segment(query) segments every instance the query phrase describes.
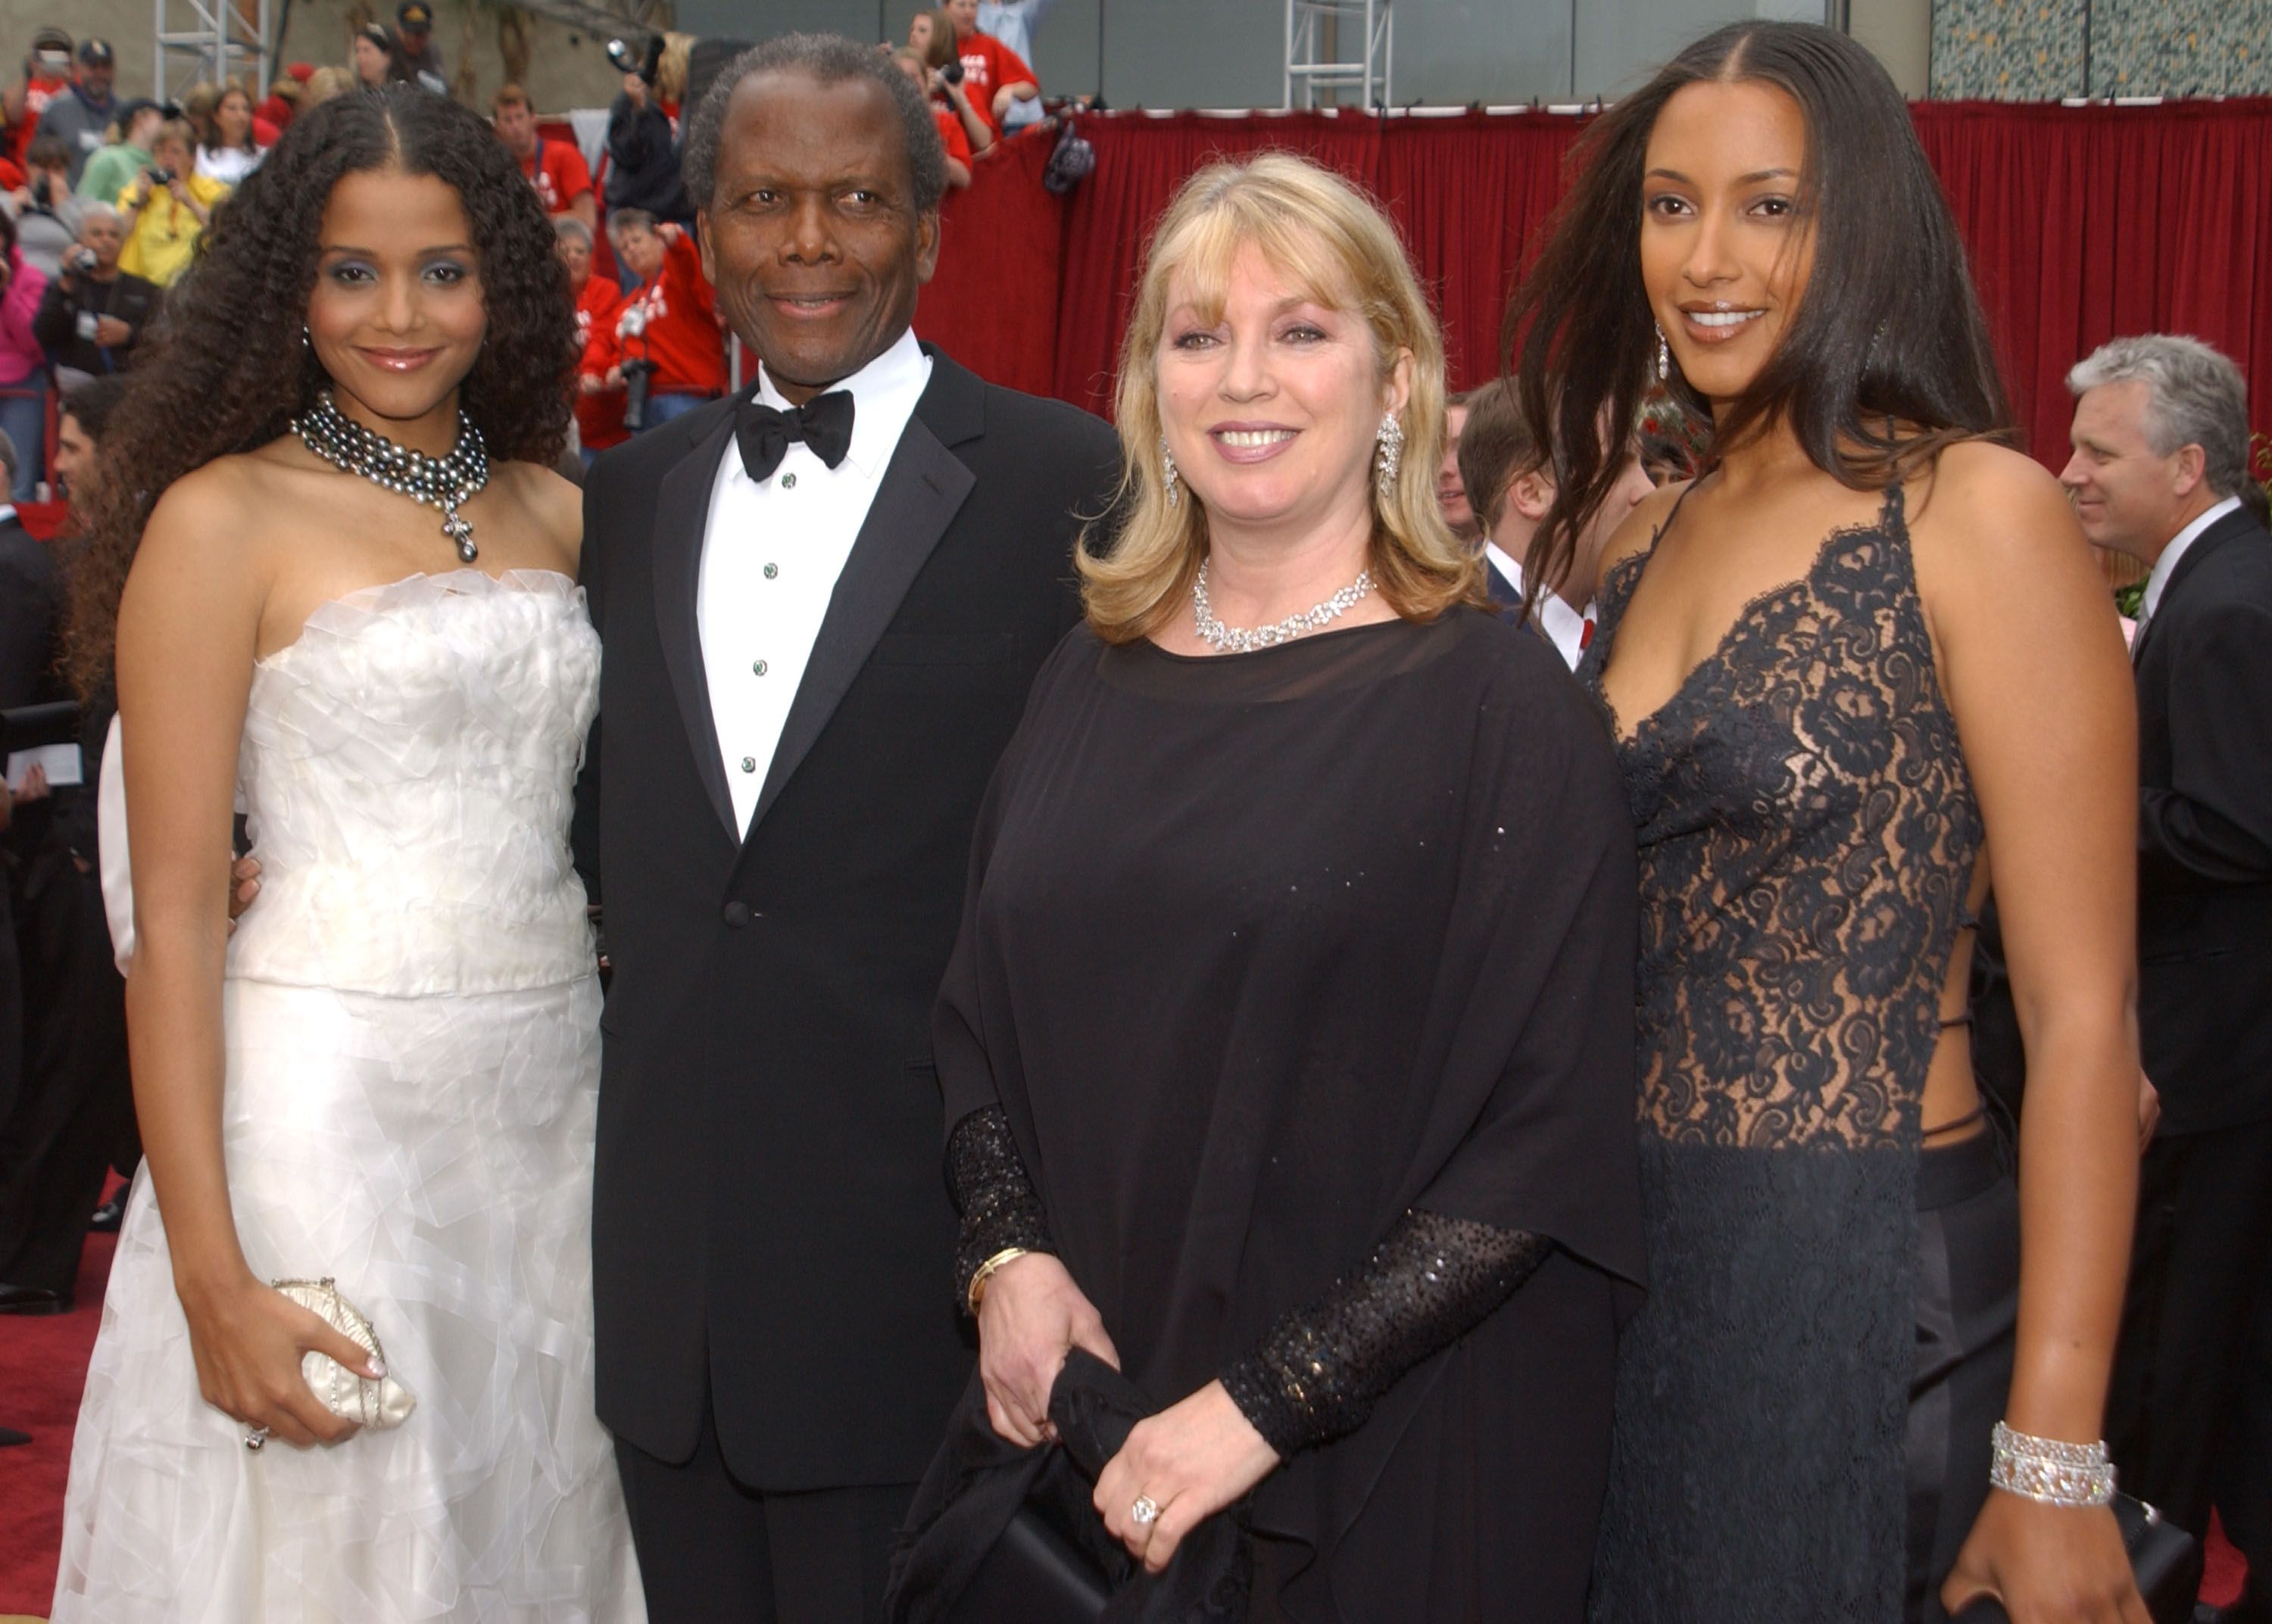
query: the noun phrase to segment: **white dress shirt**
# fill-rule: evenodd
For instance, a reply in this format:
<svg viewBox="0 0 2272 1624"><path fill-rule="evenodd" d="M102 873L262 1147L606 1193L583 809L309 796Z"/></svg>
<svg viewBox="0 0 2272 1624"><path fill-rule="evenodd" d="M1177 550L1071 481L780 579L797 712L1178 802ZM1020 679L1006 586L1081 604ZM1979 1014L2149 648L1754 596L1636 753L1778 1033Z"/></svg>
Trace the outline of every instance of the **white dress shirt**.
<svg viewBox="0 0 2272 1624"><path fill-rule="evenodd" d="M2185 527L2164 547L2151 571L2141 598L2138 623L2141 632L2156 610L2169 580L2185 552L2208 529L2242 505L2238 495L2227 497L2207 510Z"/></svg>
<svg viewBox="0 0 2272 1624"><path fill-rule="evenodd" d="M1558 593L1550 592L1543 595L1536 610L1538 623L1567 665L1574 672L1586 646L1592 615L1572 607ZM1486 541L1486 550L1493 565L1518 593L1524 591L1524 575L1521 565L1494 542Z"/></svg>
<svg viewBox="0 0 2272 1624"><path fill-rule="evenodd" d="M763 482L751 480L736 443L729 438L714 476L699 573L697 617L710 701L737 825L745 833L834 589L906 425L929 379L931 363L910 332L852 377L835 386L854 395L852 441L843 462L832 471L801 441L790 443L779 467ZM779 410L789 406L760 367L757 399Z"/></svg>

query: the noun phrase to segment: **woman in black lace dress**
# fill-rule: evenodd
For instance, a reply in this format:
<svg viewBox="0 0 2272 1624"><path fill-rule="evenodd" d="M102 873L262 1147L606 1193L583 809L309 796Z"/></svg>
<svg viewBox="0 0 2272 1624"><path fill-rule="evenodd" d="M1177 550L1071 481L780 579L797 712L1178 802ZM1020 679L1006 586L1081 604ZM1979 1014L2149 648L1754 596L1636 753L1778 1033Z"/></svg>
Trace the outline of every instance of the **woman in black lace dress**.
<svg viewBox="0 0 2272 1624"><path fill-rule="evenodd" d="M1162 1405L1102 1471L1093 1502L1107 1530L1155 1575L1207 1518L1235 1506L1251 1599L1204 1616L1414 1621L1580 1619L1606 1466L1615 1329L1640 1273L1632 1059L1633 844L1606 737L1549 648L1481 611L1476 562L1444 529L1432 491L1444 406L1441 341L1387 222L1345 183L1299 159L1273 154L1195 176L1161 226L1126 343L1118 402L1131 513L1108 557L1082 560L1088 616L1046 666L981 814L963 933L940 1002L935 1040L963 1233L959 1287L978 1317L982 1374L995 1428L1028 1446L1047 1437L1050 1389L1072 1345L1099 1353Z"/></svg>
<svg viewBox="0 0 2272 1624"><path fill-rule="evenodd" d="M1701 479L1644 503L1605 551L1598 633L1581 673L1610 715L1641 848L1640 1137L1651 1292L1620 1348L1617 1434L1592 1610L1620 1622L1928 1620L1994 1591L2016 1621L2144 1620L2111 1513L2096 1440L2123 1278L2136 1159L2138 1063L2131 1027L2134 726L2120 636L2087 547L2049 474L1995 441L2008 420L1960 243L1897 93L1866 50L1823 27L1747 22L1701 40L1589 131L1587 168L1517 309L1527 410L1558 415L1554 544L1566 549L1615 477L1588 424L1629 420L1651 370L1715 425L1717 459ZM1967 1051L1964 961L1992 861L2030 1065L2016 1190L2000 1132L1983 1119Z"/></svg>

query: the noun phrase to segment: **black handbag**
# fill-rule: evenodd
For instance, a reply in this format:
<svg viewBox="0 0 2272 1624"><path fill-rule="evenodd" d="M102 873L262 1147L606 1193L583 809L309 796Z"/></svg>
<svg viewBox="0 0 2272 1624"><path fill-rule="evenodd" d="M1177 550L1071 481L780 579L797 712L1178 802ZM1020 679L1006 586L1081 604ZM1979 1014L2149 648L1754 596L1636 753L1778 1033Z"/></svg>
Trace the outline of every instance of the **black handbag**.
<svg viewBox="0 0 2272 1624"><path fill-rule="evenodd" d="M2203 1572L2204 1555L2198 1542L2184 1531L2164 1521L2156 1509L2131 1496L2117 1493L2111 1504L2141 1596L2156 1624L2191 1624ZM1952 1624L2010 1624L2009 1615L1999 1601L1984 1596L1953 1618Z"/></svg>
<svg viewBox="0 0 2272 1624"><path fill-rule="evenodd" d="M954 1605L950 1616L953 1624L1097 1624L1111 1598L1111 1588L1102 1570L1030 1502L1018 1510Z"/></svg>

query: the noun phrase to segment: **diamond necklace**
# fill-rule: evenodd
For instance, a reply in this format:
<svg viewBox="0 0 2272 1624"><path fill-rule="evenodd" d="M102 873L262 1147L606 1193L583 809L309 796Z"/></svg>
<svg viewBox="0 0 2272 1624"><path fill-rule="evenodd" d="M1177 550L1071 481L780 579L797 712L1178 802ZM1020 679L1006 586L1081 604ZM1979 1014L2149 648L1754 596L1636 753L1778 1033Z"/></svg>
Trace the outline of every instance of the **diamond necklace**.
<svg viewBox="0 0 2272 1624"><path fill-rule="evenodd" d="M1207 594L1207 565L1200 562L1192 586L1196 635L1218 652L1243 653L1282 644L1324 627L1362 600L1371 591L1374 583L1369 569L1361 571L1354 581L1311 609L1289 616L1271 625L1250 629L1228 627L1213 615Z"/></svg>
<svg viewBox="0 0 2272 1624"><path fill-rule="evenodd" d="M331 390L325 390L310 410L292 421L292 428L310 451L331 465L443 511L442 533L452 542L462 562L472 563L479 557L469 523L458 512L460 506L486 486L490 466L482 435L461 406L458 413L458 436L448 456L437 459L399 444L347 417L337 406Z"/></svg>

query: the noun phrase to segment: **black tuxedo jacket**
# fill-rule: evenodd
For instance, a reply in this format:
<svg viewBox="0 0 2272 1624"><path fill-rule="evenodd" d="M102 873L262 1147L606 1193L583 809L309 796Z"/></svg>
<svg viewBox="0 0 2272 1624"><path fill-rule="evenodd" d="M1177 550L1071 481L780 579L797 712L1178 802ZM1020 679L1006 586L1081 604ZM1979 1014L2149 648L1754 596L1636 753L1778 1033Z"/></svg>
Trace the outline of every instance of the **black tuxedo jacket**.
<svg viewBox="0 0 2272 1624"><path fill-rule="evenodd" d="M2196 539L2176 565L2134 652L2140 727L2140 1021L2145 1069L2161 1092L2164 1132L2191 1132L2272 1119L2272 536L2244 509L2227 515Z"/></svg>
<svg viewBox="0 0 2272 1624"><path fill-rule="evenodd" d="M945 1185L929 1013L958 930L976 808L1041 663L1080 615L1071 560L1083 518L1102 512L1117 474L1117 440L1108 424L1073 408L991 386L933 351L932 372L838 582L744 839L735 827L695 622L697 573L714 471L730 443L733 400L716 402L637 437L596 464L586 489L584 569L592 615L605 637L600 719L579 801L597 808L597 875L614 976L605 1011L593 1220L599 1414L617 1434L661 1459L684 1461L695 1448L706 1383L727 1464L751 1487L782 1491L916 1480L936 1449L971 1364L953 1291L956 1220Z"/></svg>

